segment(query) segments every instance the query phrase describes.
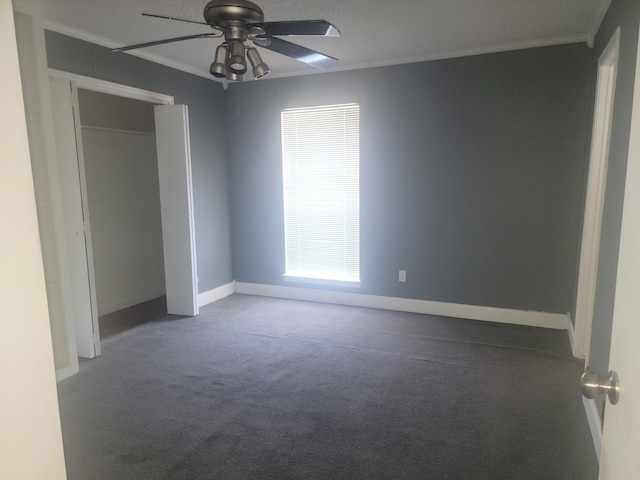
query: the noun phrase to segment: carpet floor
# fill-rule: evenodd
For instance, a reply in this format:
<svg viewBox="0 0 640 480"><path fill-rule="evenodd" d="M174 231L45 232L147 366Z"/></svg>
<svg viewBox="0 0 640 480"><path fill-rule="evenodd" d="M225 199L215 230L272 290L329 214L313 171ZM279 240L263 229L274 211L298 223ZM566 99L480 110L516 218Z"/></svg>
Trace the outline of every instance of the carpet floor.
<svg viewBox="0 0 640 480"><path fill-rule="evenodd" d="M414 314L240 295L231 296L202 308L197 318L168 317L135 328L102 341L102 357L81 363L80 373L57 384L69 480L344 479L596 480L598 466L578 387L582 362L571 357L566 332Z"/></svg>

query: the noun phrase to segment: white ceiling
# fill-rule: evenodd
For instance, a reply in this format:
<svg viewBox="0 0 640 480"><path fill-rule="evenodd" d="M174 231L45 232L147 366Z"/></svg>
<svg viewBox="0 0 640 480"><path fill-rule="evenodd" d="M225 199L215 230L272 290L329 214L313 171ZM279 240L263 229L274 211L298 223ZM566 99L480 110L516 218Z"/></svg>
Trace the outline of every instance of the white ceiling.
<svg viewBox="0 0 640 480"><path fill-rule="evenodd" d="M591 42L611 0L255 0L265 12L265 21L312 19L324 19L334 24L341 33L341 37L287 37L287 39L340 59L334 71L404 63L545 45L579 42ZM209 27L140 16L142 12L200 20L206 0L47 0L19 0L19 3L40 7L43 11L46 28L106 46L113 47L211 31ZM209 78L208 70L219 39L198 39L189 41L153 47L115 55L132 54ZM315 68L260 48L261 54L272 70L272 78L322 72Z"/></svg>

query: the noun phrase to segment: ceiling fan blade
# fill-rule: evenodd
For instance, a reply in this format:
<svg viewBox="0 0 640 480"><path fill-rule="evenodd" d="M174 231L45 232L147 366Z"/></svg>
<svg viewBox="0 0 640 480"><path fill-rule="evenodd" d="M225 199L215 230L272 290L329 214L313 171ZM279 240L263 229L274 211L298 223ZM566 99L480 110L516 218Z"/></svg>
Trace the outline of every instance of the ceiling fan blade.
<svg viewBox="0 0 640 480"><path fill-rule="evenodd" d="M336 27L324 20L307 20L305 21L282 21L254 23L248 25L248 27L260 27L267 35L288 36L301 35L310 36L324 36L339 37L340 34Z"/></svg>
<svg viewBox="0 0 640 480"><path fill-rule="evenodd" d="M268 39L271 43L261 45L258 43L261 47L276 52L321 69L327 69L335 65L338 61L337 59L323 54L305 47L274 37L268 36L257 37L258 40L263 39Z"/></svg>
<svg viewBox="0 0 640 480"><path fill-rule="evenodd" d="M175 17L160 15L147 13L143 13L140 15L151 17L169 20L172 20L184 22L198 24L203 25L207 25L207 23L202 21L197 21L188 19L184 19Z"/></svg>
<svg viewBox="0 0 640 480"><path fill-rule="evenodd" d="M121 52L136 49L157 45L165 44L187 40L195 39L200 38L217 38L222 35L219 33L204 33L193 35L178 37L148 42L132 45L111 49L112 52Z"/></svg>

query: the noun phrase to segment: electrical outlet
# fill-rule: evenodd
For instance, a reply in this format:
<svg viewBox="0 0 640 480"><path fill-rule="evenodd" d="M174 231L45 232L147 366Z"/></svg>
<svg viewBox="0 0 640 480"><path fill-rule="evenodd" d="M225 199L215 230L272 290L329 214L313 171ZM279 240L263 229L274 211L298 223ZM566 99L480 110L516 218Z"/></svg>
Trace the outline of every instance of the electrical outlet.
<svg viewBox="0 0 640 480"><path fill-rule="evenodd" d="M406 282L406 271L404 270L399 270L399 274L398 281L401 282Z"/></svg>

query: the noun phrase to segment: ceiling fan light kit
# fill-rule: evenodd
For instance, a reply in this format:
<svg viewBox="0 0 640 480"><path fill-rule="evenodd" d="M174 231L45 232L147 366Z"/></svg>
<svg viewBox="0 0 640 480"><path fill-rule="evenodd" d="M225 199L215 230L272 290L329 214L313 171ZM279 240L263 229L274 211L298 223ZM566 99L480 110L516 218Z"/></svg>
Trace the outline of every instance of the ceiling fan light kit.
<svg viewBox="0 0 640 480"><path fill-rule="evenodd" d="M255 45L289 57L320 69L330 68L337 63L337 59L294 43L276 37L298 35L339 37L339 33L335 26L324 20L315 20L264 22L264 12L259 6L248 0L210 0L204 8L204 22L153 14L143 13L144 16L207 25L222 33L218 34L206 33L149 42L117 48L111 51L124 51L192 39L224 36L224 43L216 48L214 60L210 67L210 74L217 78L235 81L240 81L247 70L247 57L251 66L254 79L262 78L270 73L270 69L260 56L256 48L244 44L249 40Z"/></svg>
<svg viewBox="0 0 640 480"><path fill-rule="evenodd" d="M239 75L243 75L247 70L246 62L245 57L245 47L243 43L239 40L233 40L229 42L229 56L228 67L230 71L234 73Z"/></svg>
<svg viewBox="0 0 640 480"><path fill-rule="evenodd" d="M210 70L211 75L217 78L226 78L227 74L227 66L226 66L228 55L228 51L227 46L223 44L218 46L215 53L214 61L211 65Z"/></svg>
<svg viewBox="0 0 640 480"><path fill-rule="evenodd" d="M263 62L256 48L249 48L247 51L247 56L249 60L252 67L252 72L255 79L259 79L269 74L270 70L266 63Z"/></svg>

